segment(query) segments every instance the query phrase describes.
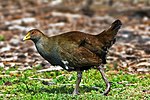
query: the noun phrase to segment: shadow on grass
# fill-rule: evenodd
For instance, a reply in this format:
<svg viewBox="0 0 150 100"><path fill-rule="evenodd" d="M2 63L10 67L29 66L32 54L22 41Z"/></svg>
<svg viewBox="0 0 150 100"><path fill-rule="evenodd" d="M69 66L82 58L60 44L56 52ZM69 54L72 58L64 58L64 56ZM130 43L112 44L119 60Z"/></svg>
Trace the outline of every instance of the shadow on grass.
<svg viewBox="0 0 150 100"><path fill-rule="evenodd" d="M39 93L42 92L40 93L44 92L48 93L63 94L72 94L72 93L74 89L74 87L72 86L55 86L51 85L51 86L40 88L35 90L29 89L28 92L32 92L34 94ZM101 88L97 87L91 87L83 85L84 86L80 86L79 90L80 94L87 93L85 92L90 92L94 90L94 91L98 91L98 89L101 93L103 91L99 89Z"/></svg>
<svg viewBox="0 0 150 100"><path fill-rule="evenodd" d="M54 87L49 89L45 88L42 89L43 92L54 93L61 93L72 94L72 93L74 89L74 87L72 86L57 86L59 87ZM80 86L79 90L81 94L82 93L87 92L91 92L92 90L96 90L97 92L98 89L92 87L84 86Z"/></svg>

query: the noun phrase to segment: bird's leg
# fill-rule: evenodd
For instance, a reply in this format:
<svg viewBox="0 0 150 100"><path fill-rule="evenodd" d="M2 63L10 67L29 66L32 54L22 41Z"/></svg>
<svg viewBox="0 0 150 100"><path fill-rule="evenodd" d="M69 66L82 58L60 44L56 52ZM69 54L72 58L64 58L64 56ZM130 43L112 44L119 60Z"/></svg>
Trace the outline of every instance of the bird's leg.
<svg viewBox="0 0 150 100"><path fill-rule="evenodd" d="M77 77L76 84L75 88L73 92L73 95L75 95L79 94L79 85L81 81L82 76L82 72L81 71L77 71Z"/></svg>
<svg viewBox="0 0 150 100"><path fill-rule="evenodd" d="M111 88L111 83L110 83L105 75L103 67L103 65L97 67L101 74L104 81L106 85L106 89L103 94L106 95L108 94Z"/></svg>

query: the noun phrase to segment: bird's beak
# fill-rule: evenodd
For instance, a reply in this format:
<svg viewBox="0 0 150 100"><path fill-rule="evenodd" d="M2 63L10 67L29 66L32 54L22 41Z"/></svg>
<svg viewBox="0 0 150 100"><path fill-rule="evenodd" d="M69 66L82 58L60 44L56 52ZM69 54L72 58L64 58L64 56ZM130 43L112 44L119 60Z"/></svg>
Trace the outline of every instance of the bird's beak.
<svg viewBox="0 0 150 100"><path fill-rule="evenodd" d="M25 40L29 40L31 37L30 36L30 32L26 33L28 34L23 38L24 42Z"/></svg>

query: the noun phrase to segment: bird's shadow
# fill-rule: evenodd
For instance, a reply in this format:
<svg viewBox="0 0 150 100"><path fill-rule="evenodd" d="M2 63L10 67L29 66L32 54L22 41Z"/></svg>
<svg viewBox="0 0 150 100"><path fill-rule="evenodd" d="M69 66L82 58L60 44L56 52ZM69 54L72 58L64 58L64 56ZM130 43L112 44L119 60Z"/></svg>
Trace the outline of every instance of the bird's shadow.
<svg viewBox="0 0 150 100"><path fill-rule="evenodd" d="M74 90L74 86L69 86L65 85L67 86L59 86L51 88L41 88L42 93L43 92L52 93L57 93L60 94L58 93L68 94L72 94L73 90ZM79 88L80 93L91 92L93 90L99 91L98 90L100 89L97 87L91 87L83 85L84 86L80 86L80 90Z"/></svg>
<svg viewBox="0 0 150 100"><path fill-rule="evenodd" d="M74 86L73 85L69 85L68 87L68 85L60 86L55 86L51 85L53 86L43 87L42 88L40 87L37 92L37 90L31 90L30 88L28 92L31 92L35 94L41 92L41 93L44 92L48 93L63 94L72 94L73 90L74 90ZM82 93L80 94L85 93L93 91L91 90L100 91L100 94L102 92L99 87L92 87L83 85L81 86L80 87L79 92Z"/></svg>

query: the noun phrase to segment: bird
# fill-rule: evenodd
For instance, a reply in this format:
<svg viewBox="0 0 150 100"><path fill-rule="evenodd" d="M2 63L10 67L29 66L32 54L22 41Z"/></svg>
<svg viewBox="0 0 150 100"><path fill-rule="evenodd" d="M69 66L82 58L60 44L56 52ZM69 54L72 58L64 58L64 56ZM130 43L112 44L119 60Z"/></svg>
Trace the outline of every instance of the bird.
<svg viewBox="0 0 150 100"><path fill-rule="evenodd" d="M118 19L113 22L109 28L95 35L89 34L91 33L86 33L78 31L73 31L65 32L61 34L48 37L48 36L43 33L38 29L33 29L27 32L27 33L23 39L24 41L28 40L32 40L34 43L36 48L40 55L52 65L57 66L61 66L64 70L77 72L77 77L76 84L74 90L72 94L75 95L79 94L79 85L81 81L83 71L86 70L93 68L97 69L100 72L103 79L106 85L106 88L103 94L106 95L110 92L111 87L111 83L107 78L104 72L104 66L107 62L106 59L109 48L116 42L116 36L118 32L121 27L122 23L119 19Z"/></svg>

